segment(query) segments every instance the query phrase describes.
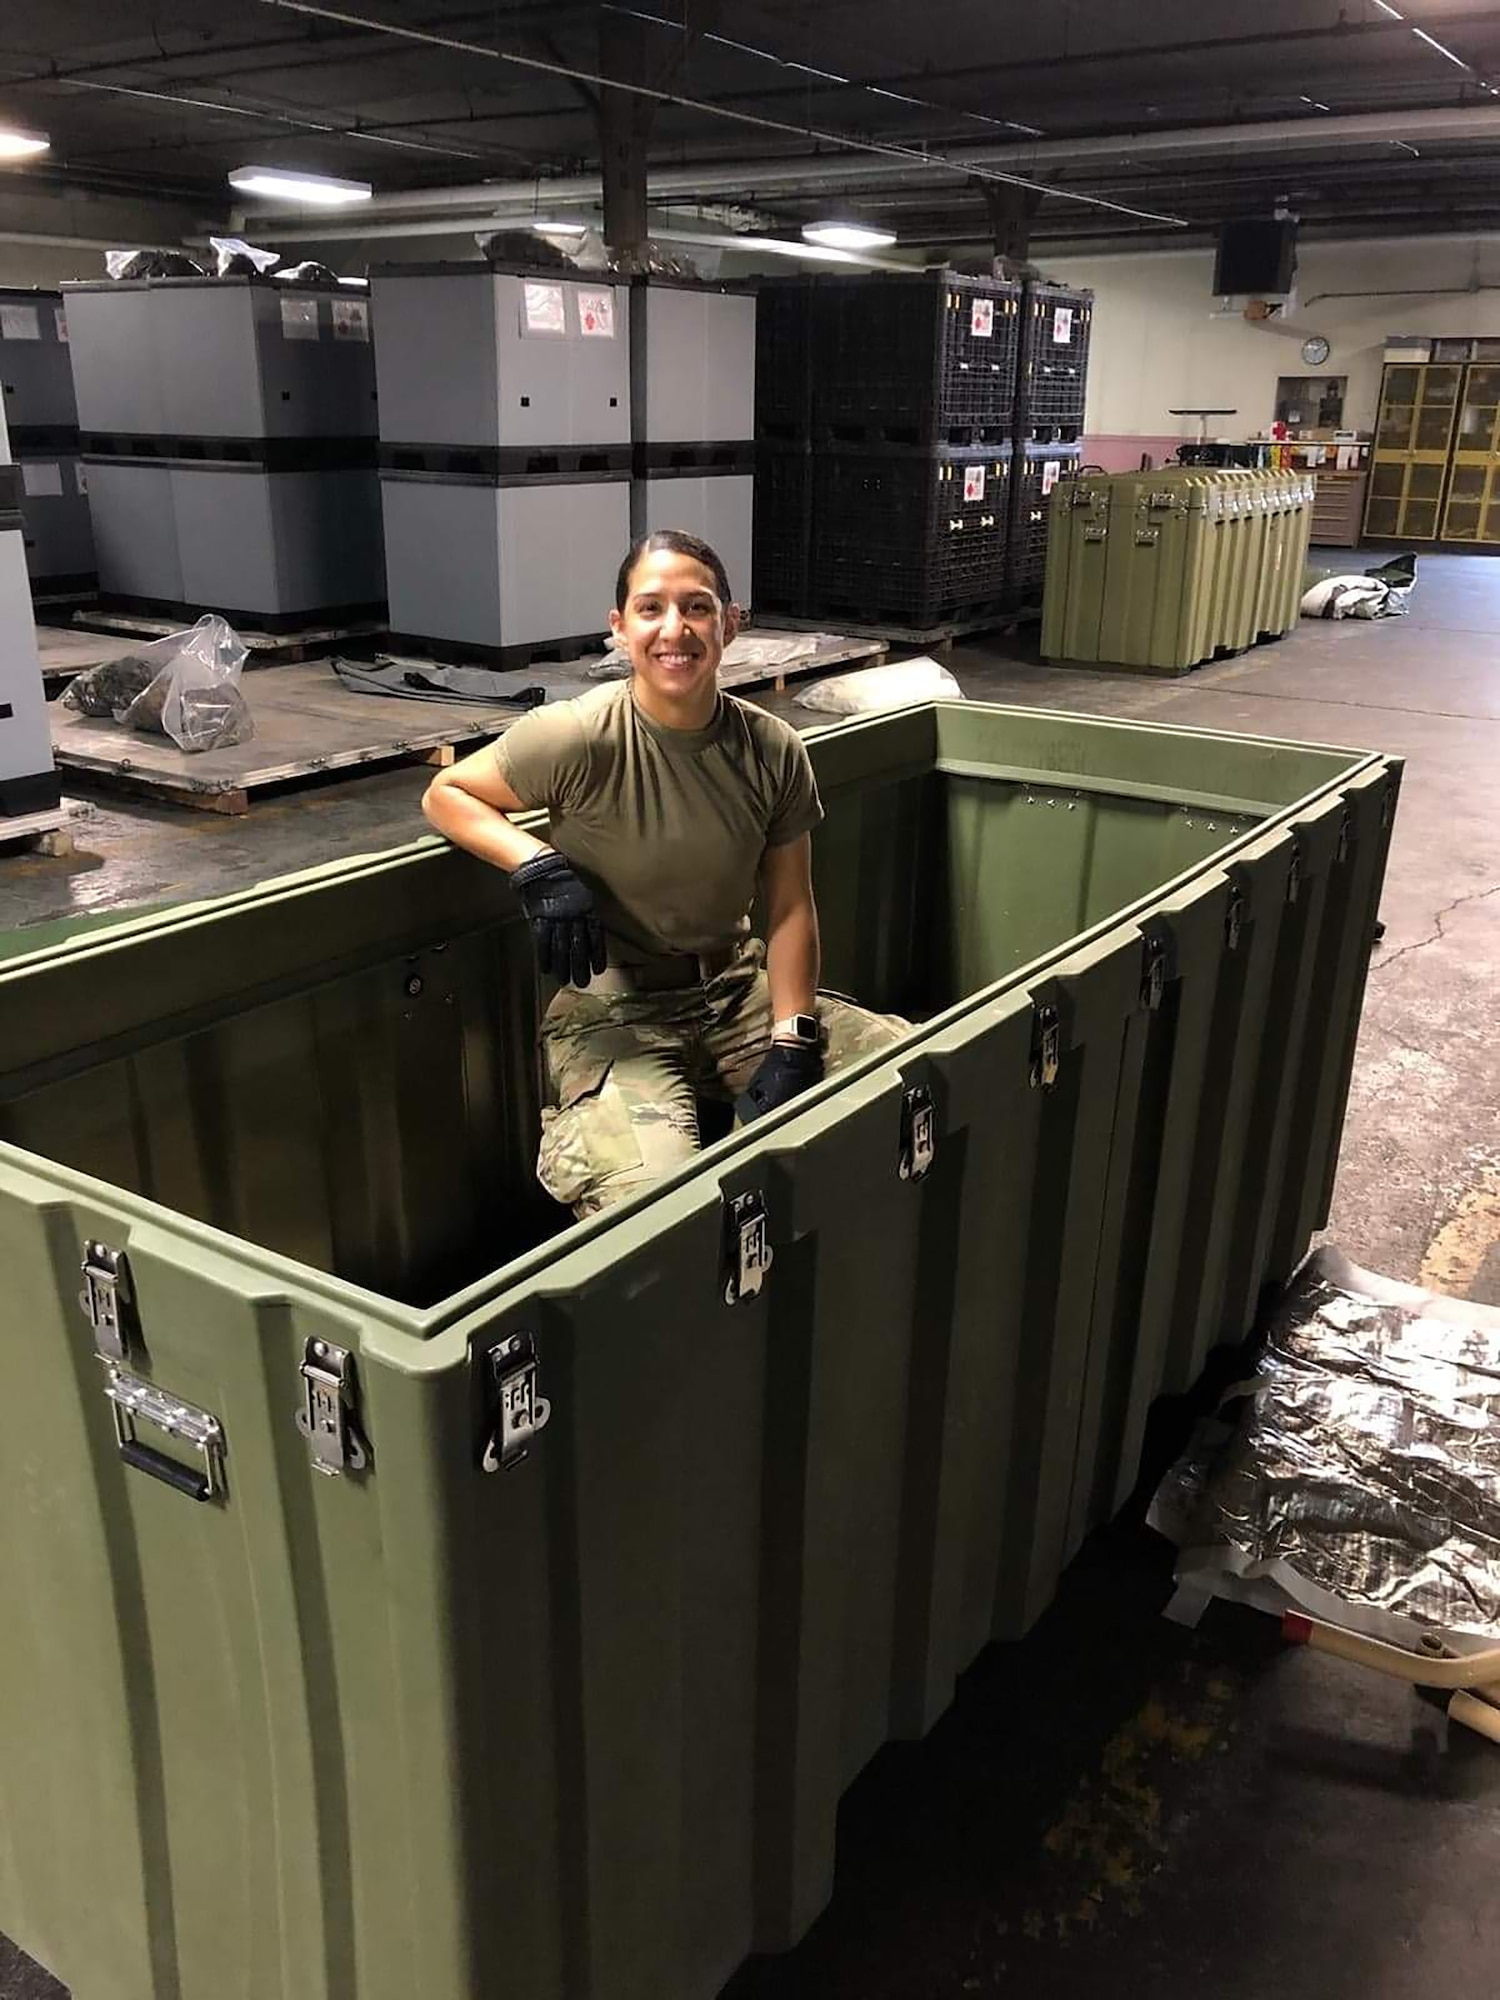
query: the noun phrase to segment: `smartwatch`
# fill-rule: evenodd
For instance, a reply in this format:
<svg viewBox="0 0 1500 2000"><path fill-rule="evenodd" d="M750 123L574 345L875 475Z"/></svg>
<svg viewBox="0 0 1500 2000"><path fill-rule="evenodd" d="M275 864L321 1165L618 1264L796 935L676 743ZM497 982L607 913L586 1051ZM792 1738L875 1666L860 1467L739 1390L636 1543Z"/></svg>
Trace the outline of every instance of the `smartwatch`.
<svg viewBox="0 0 1500 2000"><path fill-rule="evenodd" d="M816 1015L811 1013L795 1013L773 1023L772 1041L793 1042L803 1045L816 1046L819 1040L819 1027Z"/></svg>

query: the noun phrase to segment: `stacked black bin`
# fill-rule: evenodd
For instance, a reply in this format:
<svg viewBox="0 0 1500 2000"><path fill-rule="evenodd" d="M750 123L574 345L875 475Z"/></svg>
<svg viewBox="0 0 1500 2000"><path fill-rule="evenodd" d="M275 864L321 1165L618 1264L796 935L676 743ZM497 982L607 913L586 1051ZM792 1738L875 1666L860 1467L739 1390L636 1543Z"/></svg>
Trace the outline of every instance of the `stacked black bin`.
<svg viewBox="0 0 1500 2000"><path fill-rule="evenodd" d="M758 327L756 572L758 608L766 612L870 623L932 625L1030 601L1041 593L1051 486L1075 472L1080 458L1093 305L1091 293L1035 281L1020 285L943 270L923 273L808 277L772 281L762 288Z"/></svg>
<svg viewBox="0 0 1500 2000"><path fill-rule="evenodd" d="M1044 580L1051 490L1059 479L1075 476L1081 456L1087 372L1094 299L1090 292L1028 279L1022 291L1014 409L1006 599L1012 606L1039 601Z"/></svg>

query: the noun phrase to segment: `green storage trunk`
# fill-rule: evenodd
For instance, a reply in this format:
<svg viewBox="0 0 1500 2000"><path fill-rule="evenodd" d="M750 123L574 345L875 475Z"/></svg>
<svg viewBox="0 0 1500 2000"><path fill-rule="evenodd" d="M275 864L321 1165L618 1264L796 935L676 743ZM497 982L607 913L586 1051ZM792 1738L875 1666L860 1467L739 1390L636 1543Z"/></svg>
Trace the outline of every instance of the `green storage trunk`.
<svg viewBox="0 0 1500 2000"><path fill-rule="evenodd" d="M1153 673L1182 673L1220 654L1237 654L1261 638L1278 637L1295 625L1310 519L1308 487L1303 475L1253 470L1168 467L1151 472L1086 477L1070 493L1055 494L1043 618L1042 657L1060 664L1093 662Z"/></svg>
<svg viewBox="0 0 1500 2000"><path fill-rule="evenodd" d="M745 1955L794 1942L829 1896L839 1794L885 1739L921 1735L983 1644L1027 1629L1082 1536L1129 1488L1151 1398L1192 1381L1211 1346L1245 1331L1263 1286L1285 1279L1326 1211L1400 766L1372 755L1040 712L951 703L843 725L809 739L830 816L815 842L829 984L924 1018L912 1038L709 1151L672 1180L608 1217L571 1225L536 1193L535 983L528 938L504 878L428 839L84 937L0 964L6 1066L0 1110L5 1648L0 1649L0 1926L90 2000L710 2000Z"/></svg>

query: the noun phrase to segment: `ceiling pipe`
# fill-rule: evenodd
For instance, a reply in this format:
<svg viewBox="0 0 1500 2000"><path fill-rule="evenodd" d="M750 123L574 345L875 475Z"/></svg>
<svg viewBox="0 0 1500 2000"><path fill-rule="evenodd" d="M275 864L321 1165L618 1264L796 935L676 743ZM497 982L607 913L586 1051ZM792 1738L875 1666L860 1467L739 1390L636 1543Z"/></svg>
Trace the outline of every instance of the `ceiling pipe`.
<svg viewBox="0 0 1500 2000"><path fill-rule="evenodd" d="M1056 163L1157 158L1195 153L1244 155L1264 151L1332 151L1357 148L1398 137L1409 142L1500 137L1500 101L1481 105L1298 118L982 146L929 156L955 170L1018 167L1035 169ZM840 155L821 158L763 158L648 170L648 196L654 200L675 195L752 194L759 198L778 190L911 182L913 169L902 162ZM585 174L413 190L376 198L362 207L372 219L407 213L442 212L466 208L536 210L602 199L601 177ZM244 223L291 217L302 218L303 211L264 205L236 212Z"/></svg>

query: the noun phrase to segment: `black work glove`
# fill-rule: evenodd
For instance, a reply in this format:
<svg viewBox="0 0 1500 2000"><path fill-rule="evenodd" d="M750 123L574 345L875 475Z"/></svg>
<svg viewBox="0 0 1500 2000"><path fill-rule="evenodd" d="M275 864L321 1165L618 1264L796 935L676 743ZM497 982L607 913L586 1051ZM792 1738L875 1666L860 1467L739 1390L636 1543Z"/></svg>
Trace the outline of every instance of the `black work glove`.
<svg viewBox="0 0 1500 2000"><path fill-rule="evenodd" d="M605 971L607 961L604 930L597 914L592 892L561 853L547 850L518 867L509 877L531 924L540 970L582 988L588 984L592 974Z"/></svg>
<svg viewBox="0 0 1500 2000"><path fill-rule="evenodd" d="M823 1073L822 1055L819 1047L809 1044L774 1043L747 1088L736 1101L736 1115L743 1124L771 1112L821 1081Z"/></svg>

